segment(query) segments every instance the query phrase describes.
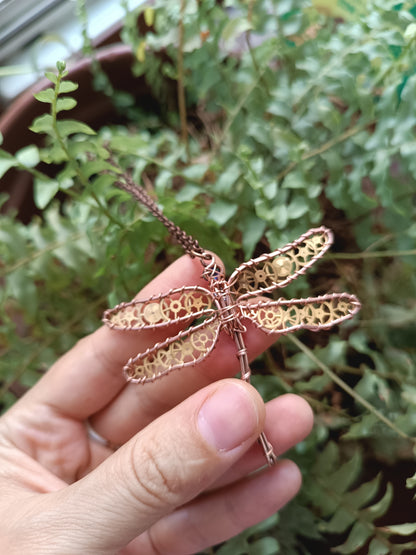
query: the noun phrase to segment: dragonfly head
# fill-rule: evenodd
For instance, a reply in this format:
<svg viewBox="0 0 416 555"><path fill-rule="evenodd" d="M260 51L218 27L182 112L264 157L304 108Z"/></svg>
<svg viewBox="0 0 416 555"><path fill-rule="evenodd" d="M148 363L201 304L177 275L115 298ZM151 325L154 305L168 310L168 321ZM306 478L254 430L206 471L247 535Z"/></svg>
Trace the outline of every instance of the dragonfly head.
<svg viewBox="0 0 416 555"><path fill-rule="evenodd" d="M200 252L202 253L196 252L192 253L195 257L199 259L203 267L202 277L209 282L214 282L218 280L224 279L224 274L221 268L217 263L215 256L211 253L204 251Z"/></svg>

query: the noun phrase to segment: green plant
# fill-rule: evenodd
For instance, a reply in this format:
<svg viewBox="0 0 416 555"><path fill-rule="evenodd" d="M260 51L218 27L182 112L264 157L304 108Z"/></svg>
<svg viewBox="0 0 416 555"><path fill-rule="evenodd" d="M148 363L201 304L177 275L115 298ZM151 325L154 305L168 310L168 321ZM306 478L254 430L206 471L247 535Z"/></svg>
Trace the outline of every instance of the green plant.
<svg viewBox="0 0 416 555"><path fill-rule="evenodd" d="M47 74L53 86L36 96L50 111L33 123L32 130L46 135L45 147L26 146L14 156L0 150L0 175L13 167L33 173L36 203L43 215L22 226L12 214L1 216L0 272L3 282L0 325L2 404L11 405L16 384L31 385L44 370L80 337L97 327L103 308L130 297L181 251L173 245L165 244L166 235L160 224L126 200L126 195L111 187L117 171L109 158L109 151L123 170L132 172L134 179L154 188L165 214L221 256L229 269L255 253L275 249L321 221L336 231L335 250L312 277L291 285L290 295L331 289L355 292L364 304L359 319L331 334L282 339L262 360L257 361L255 383L265 397L288 391L303 395L315 409L316 425L313 434L290 454L301 467L306 481L301 496L272 521L217 549L219 553L313 553L313 546L341 553L398 553L415 548L414 523L383 521L395 496L406 497L406 474L389 486L368 469L369 465L381 470L414 459L416 427L416 360L415 345L416 286L415 161L416 11L412 3L375 0L360 18L339 22L318 12L305 1L196 3L190 0L175 5L160 1L126 15L122 35L136 53L135 75L143 75L166 109L159 120L130 107L131 126L109 126L94 132L84 124L62 117L75 103L69 95L77 85L67 80L64 65L58 64L58 75ZM166 79L175 79L182 108L176 111L164 96ZM56 166L55 177L49 178L37 168L39 161ZM138 34L136 21L142 11L149 25L146 34ZM414 478L407 481L408 488L414 487Z"/></svg>

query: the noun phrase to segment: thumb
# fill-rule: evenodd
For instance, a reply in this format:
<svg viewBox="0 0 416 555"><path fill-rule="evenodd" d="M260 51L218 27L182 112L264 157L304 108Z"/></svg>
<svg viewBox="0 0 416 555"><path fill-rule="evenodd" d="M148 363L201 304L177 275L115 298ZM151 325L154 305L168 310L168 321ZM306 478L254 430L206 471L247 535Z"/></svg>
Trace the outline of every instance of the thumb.
<svg viewBox="0 0 416 555"><path fill-rule="evenodd" d="M263 427L265 410L263 402L254 388L240 380L224 380L210 385L160 417L134 437L90 474L67 488L53 494L60 497L62 522L77 522L78 533L76 540L71 533L71 552L113 553L127 544L161 518L198 495L228 469L250 446L257 438ZM63 537L55 531L55 538Z"/></svg>

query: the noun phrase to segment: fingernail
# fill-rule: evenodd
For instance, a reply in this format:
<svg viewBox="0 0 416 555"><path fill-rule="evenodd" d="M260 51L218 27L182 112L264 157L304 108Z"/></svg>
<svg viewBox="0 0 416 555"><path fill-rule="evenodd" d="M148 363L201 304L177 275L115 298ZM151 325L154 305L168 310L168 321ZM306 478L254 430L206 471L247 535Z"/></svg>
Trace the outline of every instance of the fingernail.
<svg viewBox="0 0 416 555"><path fill-rule="evenodd" d="M248 439L253 437L258 427L259 417L256 405L245 388L237 383L228 383L221 386L205 401L200 410L198 417L198 424L200 432L206 441L216 449L220 451L227 451L239 446Z"/></svg>

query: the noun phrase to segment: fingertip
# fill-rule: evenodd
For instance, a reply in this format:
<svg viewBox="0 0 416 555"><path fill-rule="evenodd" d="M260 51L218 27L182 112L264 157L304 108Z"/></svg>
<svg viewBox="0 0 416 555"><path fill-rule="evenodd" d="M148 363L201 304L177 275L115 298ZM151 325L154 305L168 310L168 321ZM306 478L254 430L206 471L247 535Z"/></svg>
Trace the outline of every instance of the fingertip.
<svg viewBox="0 0 416 555"><path fill-rule="evenodd" d="M302 483L302 475L300 470L296 463L288 459L284 459L279 462L276 469L277 477L280 484L284 484L285 489L286 493L286 502L296 495L299 491L301 487Z"/></svg>
<svg viewBox="0 0 416 555"><path fill-rule="evenodd" d="M205 441L219 452L231 451L245 444L249 445L256 438L263 427L265 412L264 404L258 392L250 385L240 380L227 379L208 386L212 391L205 400L198 413L198 428Z"/></svg>
<svg viewBox="0 0 416 555"><path fill-rule="evenodd" d="M311 431L314 423L314 414L310 405L304 398L299 395L291 393L287 393L279 397L280 403L285 405L283 406L287 412L288 419L291 419L297 423L298 427L302 429L305 434L305 438Z"/></svg>
<svg viewBox="0 0 416 555"><path fill-rule="evenodd" d="M306 438L312 430L314 422L314 414L309 404L299 395L289 393L280 396L267 403L267 408L265 428L270 435L279 445L280 454ZM276 418L277 413L280 417Z"/></svg>

